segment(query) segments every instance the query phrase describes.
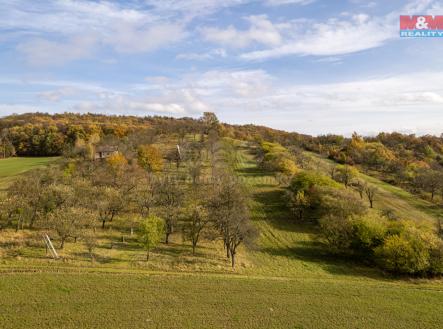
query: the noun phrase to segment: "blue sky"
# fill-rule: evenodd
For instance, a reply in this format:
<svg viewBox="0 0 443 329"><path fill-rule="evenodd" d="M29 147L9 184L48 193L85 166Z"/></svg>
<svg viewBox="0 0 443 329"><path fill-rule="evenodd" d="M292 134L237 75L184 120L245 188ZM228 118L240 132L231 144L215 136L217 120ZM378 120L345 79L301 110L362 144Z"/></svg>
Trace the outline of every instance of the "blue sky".
<svg viewBox="0 0 443 329"><path fill-rule="evenodd" d="M215 111L222 121L233 123L254 123L291 131L313 134L334 133L349 134L355 131L365 134L394 130L409 133L443 133L443 38L399 38L399 14L443 14L443 1L421 0L400 1L328 0L201 0L61 1L1 0L0 5L0 116L28 112L91 112L113 114L185 116L199 117L203 111Z"/></svg>

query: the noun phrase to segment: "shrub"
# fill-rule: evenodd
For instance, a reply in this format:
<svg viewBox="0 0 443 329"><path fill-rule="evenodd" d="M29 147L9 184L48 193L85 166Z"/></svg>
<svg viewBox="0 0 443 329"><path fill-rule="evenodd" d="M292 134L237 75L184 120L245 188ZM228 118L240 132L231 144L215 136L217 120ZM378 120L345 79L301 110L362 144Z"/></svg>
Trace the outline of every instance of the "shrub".
<svg viewBox="0 0 443 329"><path fill-rule="evenodd" d="M352 248L357 251L364 254L372 255L374 249L383 243L384 238L387 232L387 226L386 219L372 212L360 217L354 219L352 224L353 228L353 235Z"/></svg>
<svg viewBox="0 0 443 329"><path fill-rule="evenodd" d="M318 201L319 215L323 217L334 218L349 218L363 215L367 210L367 208L360 198L353 193L343 189L337 189L325 186L317 189Z"/></svg>
<svg viewBox="0 0 443 329"><path fill-rule="evenodd" d="M266 142L262 142L261 145L262 151L264 154L263 158L261 162L261 166L265 169L270 171L279 172L283 173L287 175L294 175L298 169L288 150L279 144L275 143Z"/></svg>
<svg viewBox="0 0 443 329"><path fill-rule="evenodd" d="M443 274L443 242L440 238L432 249L431 248L430 255L430 273L434 275Z"/></svg>
<svg viewBox="0 0 443 329"><path fill-rule="evenodd" d="M384 243L375 249L375 255L382 267L392 272L404 274L417 274L424 273L430 267L430 254L428 246L416 232L409 232L409 234L396 235L392 235L385 238Z"/></svg>
<svg viewBox="0 0 443 329"><path fill-rule="evenodd" d="M353 233L351 220L346 218L321 218L320 221L320 228L323 239L333 252L349 252L352 240L352 235Z"/></svg>
<svg viewBox="0 0 443 329"><path fill-rule="evenodd" d="M289 189L294 192L303 191L307 191L314 187L330 187L340 189L341 185L333 180L329 177L316 172L304 170L299 173L292 179Z"/></svg>

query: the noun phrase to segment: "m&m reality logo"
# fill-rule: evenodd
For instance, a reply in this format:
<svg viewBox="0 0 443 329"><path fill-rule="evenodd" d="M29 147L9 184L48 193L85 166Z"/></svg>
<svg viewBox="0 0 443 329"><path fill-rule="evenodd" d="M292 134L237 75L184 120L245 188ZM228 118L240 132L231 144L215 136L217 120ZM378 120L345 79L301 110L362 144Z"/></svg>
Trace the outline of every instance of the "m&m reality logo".
<svg viewBox="0 0 443 329"><path fill-rule="evenodd" d="M402 15L400 18L400 37L443 37L443 15L436 16L428 15L421 15L411 16Z"/></svg>

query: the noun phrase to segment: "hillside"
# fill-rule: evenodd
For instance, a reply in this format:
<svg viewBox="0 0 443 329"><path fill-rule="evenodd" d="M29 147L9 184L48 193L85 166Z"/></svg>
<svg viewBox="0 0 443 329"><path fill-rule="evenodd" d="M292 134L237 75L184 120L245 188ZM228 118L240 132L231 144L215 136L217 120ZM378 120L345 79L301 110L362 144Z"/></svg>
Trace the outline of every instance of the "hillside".
<svg viewBox="0 0 443 329"><path fill-rule="evenodd" d="M384 210L391 210L400 218L433 223L439 218L443 217L443 208L436 204L420 198L401 188L382 181L379 179L360 172L358 178L378 188L378 192L374 204L375 209ZM321 172L328 176L329 174L331 166L336 166L335 162L320 156L318 154L307 152L306 155L312 159L312 168Z"/></svg>
<svg viewBox="0 0 443 329"><path fill-rule="evenodd" d="M255 249L242 248L238 268L232 273L227 262L219 255L220 245L205 242L196 257L191 255L188 247L182 244L178 236L173 238L173 244L160 246L148 267L134 260L144 258L133 238L127 236L126 242L109 250L109 239L119 240L120 234L115 228L103 235L96 263L85 261L84 250L75 244L69 244L65 262L44 260L44 249L29 246L16 258L6 257L0 267L1 276L0 291L3 311L0 318L4 328L18 328L62 326L66 328L83 327L98 328L104 325L122 328L147 327L178 328L286 328L290 327L303 328L412 328L437 327L443 320L441 312L443 285L440 281L405 281L401 279L391 279L379 271L356 262L332 256L316 238L316 230L311 225L294 222L281 197L282 191L273 175L259 168L249 147L240 142L236 150L236 172L247 186L252 198L252 220L261 233ZM426 219L432 219L432 215L423 210L424 205L408 204L408 195L386 185L376 204L395 206L396 210L417 214ZM374 184L384 185L377 180L367 177ZM327 160L318 159L320 164L328 164Z"/></svg>
<svg viewBox="0 0 443 329"><path fill-rule="evenodd" d="M333 252L322 236L318 221L297 219L286 198L289 186L282 184L281 177L292 180L307 171L329 182L334 188L324 190L327 196L339 193L353 202L368 204L353 187L347 187L329 178L331 170L337 163L321 152L314 153L303 148L309 137L253 126L234 126L219 124L214 115L210 113L200 120L186 119L85 116L69 115L33 115L8 118L4 123L18 152L36 155L63 153L63 161L49 171L32 171L55 161L60 157L14 157L0 160L0 182L4 190L18 179L7 199L1 199L0 270L1 323L3 328L55 327L84 327L99 328L106 326L125 328L143 327L182 328L356 328L410 328L437 327L443 320L441 313L443 284L438 276L396 274L381 267L367 255ZM432 232L443 212L436 201L427 200L382 180L378 173L359 166L360 171L354 179L367 186L376 187L373 213L389 213L400 224L407 219L417 223L417 228L426 227ZM217 218L230 216L248 221L235 223L257 237L248 241L240 240L235 253L235 268L227 257L223 231L216 228ZM150 252L148 261L140 234L140 222L154 213L165 224L168 217L173 228ZM41 236L48 231L61 259L54 260L46 251ZM189 234L200 226L209 230L200 237L193 254ZM213 212L223 197L236 207L226 212ZM109 158L94 161L97 149L113 149ZM203 221L211 215L211 223ZM242 211L249 211L243 218Z"/></svg>

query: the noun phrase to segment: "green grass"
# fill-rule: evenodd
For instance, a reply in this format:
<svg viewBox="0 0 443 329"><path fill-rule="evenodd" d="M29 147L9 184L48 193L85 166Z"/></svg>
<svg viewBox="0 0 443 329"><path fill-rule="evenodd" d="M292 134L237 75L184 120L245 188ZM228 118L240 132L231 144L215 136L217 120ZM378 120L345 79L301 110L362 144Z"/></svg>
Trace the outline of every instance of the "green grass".
<svg viewBox="0 0 443 329"><path fill-rule="evenodd" d="M16 328L226 328L437 328L443 321L442 304L443 290L434 287L420 288L413 285L400 285L395 283L322 280L314 278L277 280L273 279L210 275L160 275L98 274L94 273L68 274L35 273L31 274L10 274L2 276L0 283L0 322L3 329Z"/></svg>
<svg viewBox="0 0 443 329"><path fill-rule="evenodd" d="M5 189L13 180L18 175L35 168L45 166L59 158L57 157L12 157L14 158L0 159L0 190Z"/></svg>
<svg viewBox="0 0 443 329"><path fill-rule="evenodd" d="M333 257L316 238L315 228L292 219L282 199L282 191L273 176L259 169L249 149L239 146L237 173L248 187L251 194L252 220L261 232L256 248L249 250L242 248L235 271L231 270L219 243L205 242L198 250L197 256L192 256L190 246L182 243L179 235L174 235L170 246L162 245L155 251L149 264L144 261L144 253L137 244L135 237L128 236L129 229L124 222L117 220L105 231L101 231L96 263L90 263L83 244L70 242L62 253L64 261L49 260L45 255L41 240L34 232L0 232L0 242L3 252L0 256L0 328L284 328L435 328L443 324L443 282L438 280L408 280L391 278L377 270L349 260ZM375 205L380 207L389 200L391 205L406 213L415 211L425 218L433 218L432 213L413 202L414 197L367 177L371 182L384 189ZM110 242L119 240L122 234L126 234L126 242L110 247ZM26 235L26 243L20 243L21 233ZM321 159L318 165L325 165Z"/></svg>

